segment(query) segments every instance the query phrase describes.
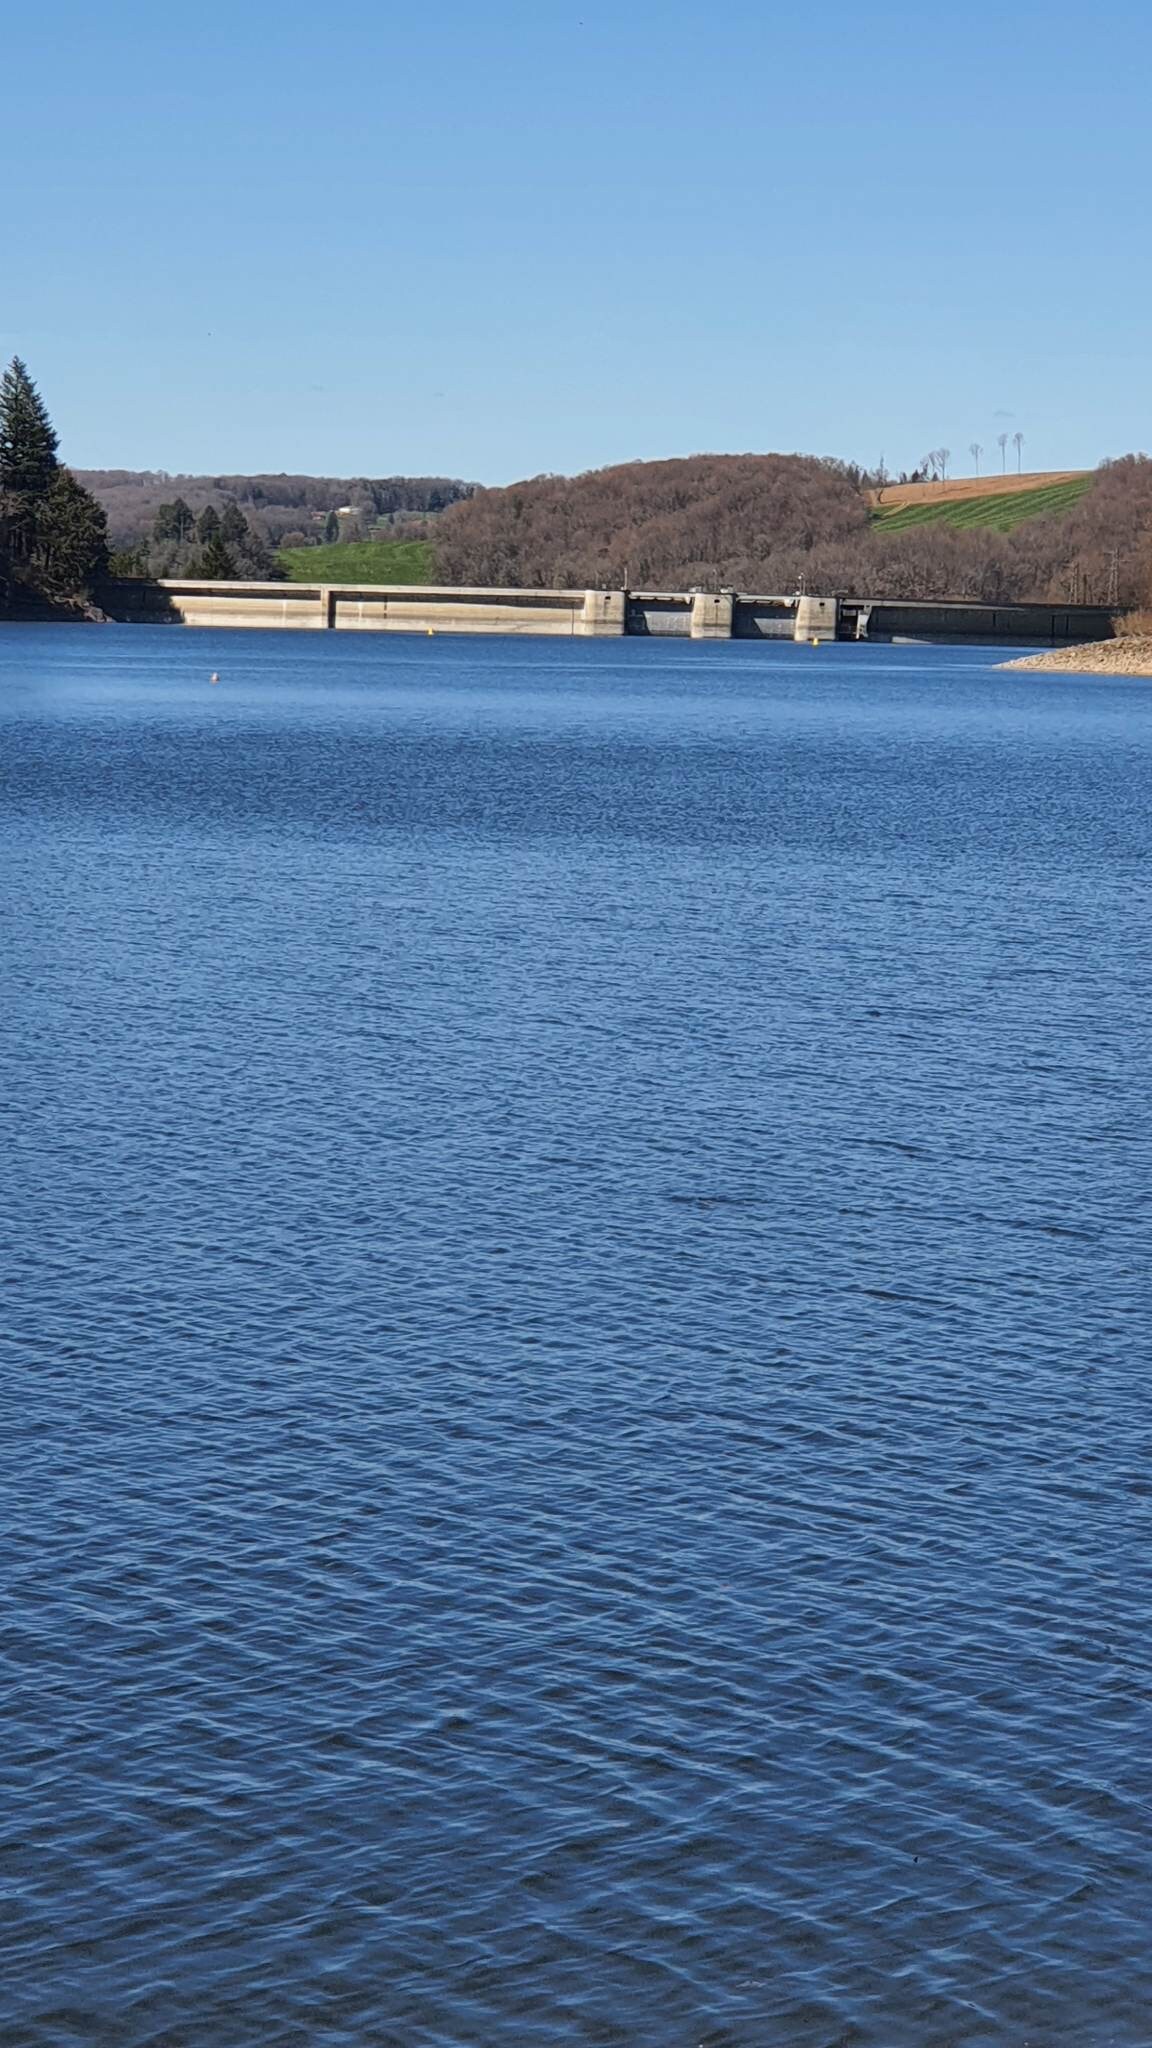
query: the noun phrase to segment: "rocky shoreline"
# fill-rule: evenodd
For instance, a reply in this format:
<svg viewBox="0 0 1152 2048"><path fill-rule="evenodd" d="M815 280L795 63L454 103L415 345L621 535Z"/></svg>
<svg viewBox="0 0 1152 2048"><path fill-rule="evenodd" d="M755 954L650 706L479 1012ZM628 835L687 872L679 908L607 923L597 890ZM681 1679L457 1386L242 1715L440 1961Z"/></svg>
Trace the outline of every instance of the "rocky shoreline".
<svg viewBox="0 0 1152 2048"><path fill-rule="evenodd" d="M998 664L1003 669L1114 677L1152 678L1152 635L1122 637L1080 646L1050 650Z"/></svg>

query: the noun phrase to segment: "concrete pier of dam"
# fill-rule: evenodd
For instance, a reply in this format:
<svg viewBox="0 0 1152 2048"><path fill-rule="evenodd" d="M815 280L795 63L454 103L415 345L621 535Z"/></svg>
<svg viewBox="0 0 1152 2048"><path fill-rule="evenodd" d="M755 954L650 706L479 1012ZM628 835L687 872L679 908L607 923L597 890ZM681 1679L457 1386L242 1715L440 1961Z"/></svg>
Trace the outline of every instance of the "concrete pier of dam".
<svg viewBox="0 0 1152 2048"><path fill-rule="evenodd" d="M872 601L812 595L764 596L735 593L347 585L169 579L111 583L101 595L102 608L111 619L133 623L170 623L196 627L564 636L573 638L674 637L694 640L779 639L802 641L953 642L959 644L1061 646L1112 638L1112 614L1103 607L1029 604L983 605L964 602Z"/></svg>

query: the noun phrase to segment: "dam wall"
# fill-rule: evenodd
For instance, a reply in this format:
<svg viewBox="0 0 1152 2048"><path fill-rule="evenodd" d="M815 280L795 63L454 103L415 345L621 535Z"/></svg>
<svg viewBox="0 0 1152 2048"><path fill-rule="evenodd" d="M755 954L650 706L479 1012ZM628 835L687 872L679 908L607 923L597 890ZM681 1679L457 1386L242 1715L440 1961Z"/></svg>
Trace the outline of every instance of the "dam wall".
<svg viewBox="0 0 1152 2048"><path fill-rule="evenodd" d="M848 599L807 594L780 596L701 591L675 592L311 584L170 579L151 582L122 580L108 585L100 597L108 617L129 623L171 623L194 627L489 634L594 638L669 637L707 641L737 639L912 641L1025 646L1068 645L1113 637L1112 617L1107 608Z"/></svg>
<svg viewBox="0 0 1152 2048"><path fill-rule="evenodd" d="M1113 614L1107 607L1036 604L988 605L955 601L867 601L842 599L838 601L838 638L897 642L910 641L1003 645L1007 644L1066 645L1113 638Z"/></svg>
<svg viewBox="0 0 1152 2048"><path fill-rule="evenodd" d="M485 590L390 586L364 586L167 579L149 583L119 582L104 595L104 608L113 617L133 623L176 623L194 627L278 629L522 634L579 637L620 636L624 631L624 593L559 590Z"/></svg>

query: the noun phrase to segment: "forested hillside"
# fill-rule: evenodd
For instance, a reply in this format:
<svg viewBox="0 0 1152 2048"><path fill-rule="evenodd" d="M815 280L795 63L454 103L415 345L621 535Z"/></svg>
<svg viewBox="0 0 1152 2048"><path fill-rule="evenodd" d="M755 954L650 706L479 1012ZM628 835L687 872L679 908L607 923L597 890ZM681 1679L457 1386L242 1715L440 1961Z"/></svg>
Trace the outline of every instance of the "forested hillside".
<svg viewBox="0 0 1152 2048"><path fill-rule="evenodd" d="M419 521L466 497L473 487L458 479L436 477L337 478L284 474L248 475L171 475L165 471L85 470L76 475L105 508L113 546L129 550L151 540L161 507L179 498L198 516L210 505L236 504L251 530L267 548L364 539L380 527Z"/></svg>
<svg viewBox="0 0 1152 2048"><path fill-rule="evenodd" d="M784 594L800 586L843 595L1113 603L1123 608L1152 602L1152 460L1136 454L1102 465L1085 490L1065 492L1008 532L931 520L888 526L870 511L858 472L841 462L770 455L698 457L610 468L571 478L541 477L500 490L481 490L445 511L432 529L435 580L451 583L659 588L720 587Z"/></svg>
<svg viewBox="0 0 1152 2048"><path fill-rule="evenodd" d="M433 535L437 575L443 582L532 586L679 587L727 583L762 588L764 577L795 575L791 568L822 540L847 544L866 536L870 515L856 474L843 465L802 456L710 456L623 465L570 478L545 476L501 490L483 490L445 512Z"/></svg>

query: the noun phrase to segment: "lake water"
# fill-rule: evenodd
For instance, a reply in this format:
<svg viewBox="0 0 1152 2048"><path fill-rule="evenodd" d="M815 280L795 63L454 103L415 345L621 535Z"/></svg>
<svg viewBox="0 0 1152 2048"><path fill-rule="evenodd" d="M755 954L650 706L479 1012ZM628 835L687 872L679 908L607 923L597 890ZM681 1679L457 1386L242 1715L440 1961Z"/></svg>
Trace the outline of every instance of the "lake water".
<svg viewBox="0 0 1152 2048"><path fill-rule="evenodd" d="M0 634L3 1508L0 2043L6 2048L674 2048L1145 2048L1152 2035L1152 1400L1149 1389L1152 694L1138 686L994 673L995 651L501 641L21 627Z"/></svg>

